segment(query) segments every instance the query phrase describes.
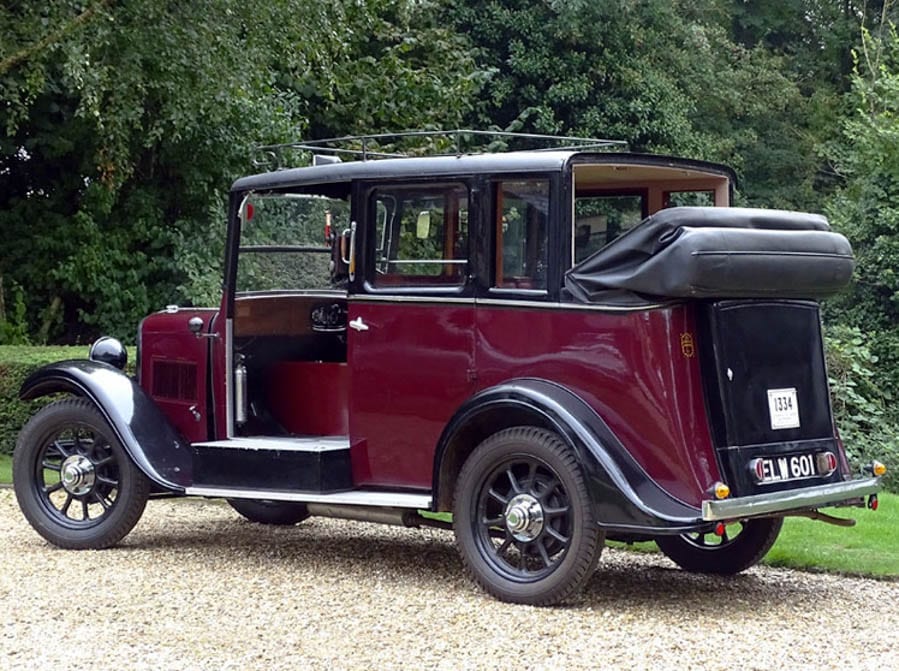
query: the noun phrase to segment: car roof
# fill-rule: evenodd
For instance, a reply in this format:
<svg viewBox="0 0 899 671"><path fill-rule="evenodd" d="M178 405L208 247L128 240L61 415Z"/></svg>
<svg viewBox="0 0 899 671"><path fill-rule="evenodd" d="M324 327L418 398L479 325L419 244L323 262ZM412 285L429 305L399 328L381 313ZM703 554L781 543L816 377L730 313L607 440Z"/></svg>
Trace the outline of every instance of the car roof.
<svg viewBox="0 0 899 671"><path fill-rule="evenodd" d="M735 183L735 174L728 166L708 162L660 155L617 152L590 152L569 150L537 151L527 151L381 159L332 163L267 172L240 178L233 183L231 192L255 190L276 190L298 186L368 180L416 179L499 173L533 173L560 172L569 163L588 163L650 165L688 168L727 177L731 183Z"/></svg>

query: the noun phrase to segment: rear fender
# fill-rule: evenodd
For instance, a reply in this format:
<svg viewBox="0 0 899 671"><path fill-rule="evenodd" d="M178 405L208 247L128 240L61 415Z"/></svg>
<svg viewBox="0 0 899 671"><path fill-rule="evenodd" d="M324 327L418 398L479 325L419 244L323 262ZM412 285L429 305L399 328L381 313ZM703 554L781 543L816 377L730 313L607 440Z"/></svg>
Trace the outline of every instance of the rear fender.
<svg viewBox="0 0 899 671"><path fill-rule="evenodd" d="M192 465L189 444L171 424L167 418L140 386L121 371L107 364L88 360L72 360L47 365L32 373L24 382L19 393L21 400L29 400L55 393L67 393L90 399L108 422L113 431L137 467L155 484L172 491L182 492L192 482Z"/></svg>
<svg viewBox="0 0 899 671"><path fill-rule="evenodd" d="M701 510L676 499L659 487L629 453L600 416L579 397L563 387L542 379L522 378L477 393L459 410L442 435L435 456L435 501L446 501L456 473L445 465L459 459L452 454L460 443L459 436L473 435L470 427L484 424L485 417L499 418L512 415L515 424L527 422L553 430L567 442L584 469L598 524L609 531L669 533L693 529L702 524ZM494 432L510 425L495 425Z"/></svg>

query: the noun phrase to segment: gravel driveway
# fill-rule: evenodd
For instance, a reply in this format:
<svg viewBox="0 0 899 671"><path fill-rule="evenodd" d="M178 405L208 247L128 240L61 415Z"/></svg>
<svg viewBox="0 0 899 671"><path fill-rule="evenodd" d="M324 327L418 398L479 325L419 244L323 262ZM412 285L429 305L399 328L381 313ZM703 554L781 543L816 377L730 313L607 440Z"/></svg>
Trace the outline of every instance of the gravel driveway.
<svg viewBox="0 0 899 671"><path fill-rule="evenodd" d="M0 490L2 640L0 669L299 669L577 669L581 668L680 669L899 668L899 584L758 567L733 579L701 577L678 571L666 559L607 549L582 598L566 608L541 609L500 603L482 594L464 576L449 531L404 529L360 523L314 519L293 528L266 528L243 521L224 503L192 500L151 502L141 522L118 548L100 552L55 550L32 532L19 513L11 490Z"/></svg>

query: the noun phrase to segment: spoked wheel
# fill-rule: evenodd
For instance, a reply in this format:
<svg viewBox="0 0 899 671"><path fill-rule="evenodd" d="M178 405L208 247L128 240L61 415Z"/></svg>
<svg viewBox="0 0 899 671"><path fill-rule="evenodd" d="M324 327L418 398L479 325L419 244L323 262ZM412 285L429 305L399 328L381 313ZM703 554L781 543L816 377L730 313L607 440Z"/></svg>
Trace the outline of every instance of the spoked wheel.
<svg viewBox="0 0 899 671"><path fill-rule="evenodd" d="M772 547L777 538L782 526L783 518L778 517L738 521L725 526L724 534L719 536L711 532L691 533L675 536L658 536L656 542L662 552L679 566L687 571L728 575L738 573L758 563Z"/></svg>
<svg viewBox="0 0 899 671"><path fill-rule="evenodd" d="M227 499L232 508L249 521L262 524L277 525L291 525L301 522L310 516L306 505L301 503L282 502L265 500Z"/></svg>
<svg viewBox="0 0 899 671"><path fill-rule="evenodd" d="M562 601L581 587L591 575L602 548L603 536L595 523L582 472L573 454L556 434L533 427L515 427L497 433L483 442L465 463L457 483L454 518L457 541L465 564L476 580L488 592L501 600L538 605L550 605Z"/></svg>
<svg viewBox="0 0 899 671"><path fill-rule="evenodd" d="M14 452L13 475L16 498L25 517L40 535L57 546L73 549L99 549L114 545L132 529L142 515L150 490L150 482L133 464L106 422L91 403L83 399L68 399L52 403L37 413L22 430Z"/></svg>

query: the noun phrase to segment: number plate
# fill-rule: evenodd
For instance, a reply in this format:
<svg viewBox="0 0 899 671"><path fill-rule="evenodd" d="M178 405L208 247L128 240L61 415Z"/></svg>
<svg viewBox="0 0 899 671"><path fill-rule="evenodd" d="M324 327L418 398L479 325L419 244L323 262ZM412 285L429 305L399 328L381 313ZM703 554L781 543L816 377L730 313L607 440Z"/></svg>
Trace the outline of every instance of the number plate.
<svg viewBox="0 0 899 671"><path fill-rule="evenodd" d="M763 457L754 459L750 462L750 468L754 473L757 481L761 484L780 482L816 477L820 475L816 459L813 454L796 454L787 456L767 458Z"/></svg>
<svg viewBox="0 0 899 671"><path fill-rule="evenodd" d="M798 407L797 392L796 388L785 388L783 389L769 389L767 393L771 426L772 430L796 428L800 427L800 423Z"/></svg>

